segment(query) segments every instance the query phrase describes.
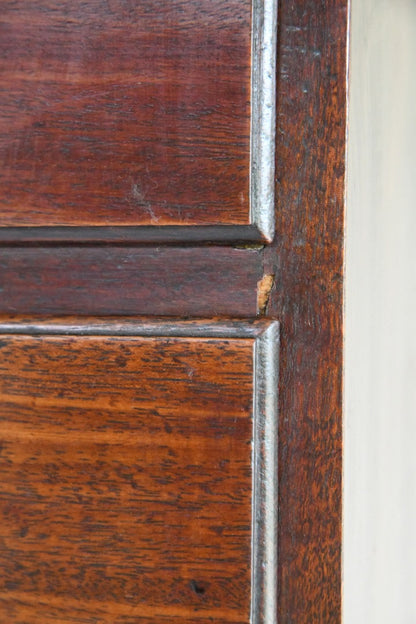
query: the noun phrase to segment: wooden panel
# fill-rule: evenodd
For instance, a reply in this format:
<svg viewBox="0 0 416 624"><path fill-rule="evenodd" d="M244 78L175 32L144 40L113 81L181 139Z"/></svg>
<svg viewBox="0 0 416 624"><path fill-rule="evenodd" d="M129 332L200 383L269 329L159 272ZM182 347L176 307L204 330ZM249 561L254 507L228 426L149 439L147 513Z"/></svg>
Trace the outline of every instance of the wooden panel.
<svg viewBox="0 0 416 624"><path fill-rule="evenodd" d="M41 314L114 314L165 316L224 316L247 317L257 315L257 289L263 275L262 258L259 250L234 249L223 247L198 248L156 247L124 247L106 246L101 248L72 246L40 248L34 247L0 247L0 313Z"/></svg>
<svg viewBox="0 0 416 624"><path fill-rule="evenodd" d="M279 47L277 141L276 229L279 235L271 249L266 248L265 271L275 275L276 283L270 298L268 313L279 318L282 328L279 449L279 605L278 620L280 624L341 623L341 541L342 433L343 234L344 214L348 1L344 0L285 0L279 3Z"/></svg>
<svg viewBox="0 0 416 624"><path fill-rule="evenodd" d="M107 334L117 329L119 335L95 335L103 325L80 321L78 327L55 323L55 332L72 331L73 335L50 335L50 325L34 322L38 335L6 335L14 329L2 323L0 346L1 457L0 498L0 619L7 622L109 624L177 622L269 623L275 604L273 581L275 562L274 455L272 450L276 410L272 390L276 372L277 324L205 325L206 338L185 335L196 331L184 323L159 327L159 338L152 335L156 325L135 324L139 336L124 336L121 325L105 326ZM259 368L268 368L270 382L256 375ZM253 403L253 370L258 380ZM177 336L162 337L173 330Z"/></svg>
<svg viewBox="0 0 416 624"><path fill-rule="evenodd" d="M0 226L148 225L248 225L250 221L250 145L252 1L248 0L218 0L157 2L153 0L135 2L94 0L57 3L52 1L7 0L3 2L0 38L1 103L0 110L0 159L1 171ZM257 11L263 13L263 4L256 2Z"/></svg>

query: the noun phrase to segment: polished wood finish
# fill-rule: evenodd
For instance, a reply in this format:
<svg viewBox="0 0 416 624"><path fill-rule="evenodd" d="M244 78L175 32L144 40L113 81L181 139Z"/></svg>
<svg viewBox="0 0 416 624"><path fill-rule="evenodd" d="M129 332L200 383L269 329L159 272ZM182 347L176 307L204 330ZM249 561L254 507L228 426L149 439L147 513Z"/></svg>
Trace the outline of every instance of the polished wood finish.
<svg viewBox="0 0 416 624"><path fill-rule="evenodd" d="M262 277L263 258L259 249L236 249L225 247L150 247L76 246L40 247L34 246L0 247L0 313L41 314L82 314L174 316L219 316L249 317L257 314L257 286Z"/></svg>
<svg viewBox="0 0 416 624"><path fill-rule="evenodd" d="M252 479L251 450L253 430L253 338L231 338L3 335L0 343L1 459L0 619L5 622L107 623L216 622L247 624L250 620Z"/></svg>
<svg viewBox="0 0 416 624"><path fill-rule="evenodd" d="M280 319L281 327L279 462L279 624L341 623L341 505L342 483L342 368L343 314L343 237L344 215L348 1L344 0L328 0L318 3L314 0L283 0L279 5L279 44L277 140L276 230L278 234L272 249L265 251L265 269L276 276L267 312Z"/></svg>
<svg viewBox="0 0 416 624"><path fill-rule="evenodd" d="M251 0L145 1L103 0L59 2L52 0L4 0L1 4L0 46L1 97L0 114L0 226L161 225L249 225Z"/></svg>
<svg viewBox="0 0 416 624"><path fill-rule="evenodd" d="M152 230L152 245L143 247L141 235L109 231L111 245L106 244L106 234L90 231L89 235L66 231L25 230L25 242L18 243L18 234L11 229L3 235L0 253L2 272L1 313L35 314L121 315L130 314L152 315L160 325L164 316L202 316L253 317L258 314L281 321L281 355L279 393L279 468L278 603L276 617L279 624L341 623L342 305L348 1L344 0L280 0L279 7L277 90L276 201L276 236L273 244L254 249L234 231L227 243L239 242L239 248L212 245L219 238L217 229L205 238L191 227L176 232L167 246L161 233ZM27 330L34 325L22 317L13 321ZM196 248L196 236L208 244ZM235 223L232 210L225 221ZM36 622L33 610L27 620ZM42 333L39 343L47 337Z"/></svg>

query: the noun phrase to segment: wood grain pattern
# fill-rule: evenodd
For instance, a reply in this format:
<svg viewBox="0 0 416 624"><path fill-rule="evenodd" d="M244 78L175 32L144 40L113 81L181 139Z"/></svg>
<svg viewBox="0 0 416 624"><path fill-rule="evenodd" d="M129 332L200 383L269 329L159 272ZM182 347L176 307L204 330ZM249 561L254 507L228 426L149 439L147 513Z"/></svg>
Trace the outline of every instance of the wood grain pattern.
<svg viewBox="0 0 416 624"><path fill-rule="evenodd" d="M217 622L249 623L252 477L251 458L253 391L253 339L62 336L2 336L0 344L1 431L1 569L0 620L10 622L110 623Z"/></svg>
<svg viewBox="0 0 416 624"><path fill-rule="evenodd" d="M4 0L1 6L0 45L1 96L0 117L0 226L104 225L249 225L251 0L155 1L95 0L66 2L17 0Z"/></svg>
<svg viewBox="0 0 416 624"><path fill-rule="evenodd" d="M215 316L248 317L257 315L257 284L263 275L261 250L236 249L224 247L188 247L93 247L76 245L64 247L0 247L0 313L37 314L142 315L161 316Z"/></svg>
<svg viewBox="0 0 416 624"><path fill-rule="evenodd" d="M279 509L278 624L340 623L341 619L341 517L343 228L346 100L346 73L348 0L282 0L279 4L278 70L276 239L271 247L263 250L208 248L115 246L101 247L72 245L41 247L33 233L29 247L2 247L3 291L0 301L1 312L66 314L142 314L255 316L256 289L265 274L275 278L264 314L281 321L282 355L280 380L279 465ZM35 606L28 606L27 622L36 622ZM188 624L183 614L176 617Z"/></svg>
<svg viewBox="0 0 416 624"><path fill-rule="evenodd" d="M342 478L342 343L343 321L343 240L345 172L347 45L348 4L347 0L283 0L279 5L279 44L277 142L276 230L278 235L272 249L266 249L265 267L268 273L276 275L267 313L280 319L281 325L279 460L279 598L278 621L282 624L341 623L341 508Z"/></svg>
<svg viewBox="0 0 416 624"><path fill-rule="evenodd" d="M157 477L158 462L150 461L152 435L161 432L160 415L168 438L157 437L156 454L169 443L168 458L182 457L176 450L177 443L188 455L195 441L205 462L214 458L208 438L200 439L215 421L214 440L227 439L232 446L240 440L229 426L227 414L237 408L239 379L247 380L246 370L251 370L251 381L248 385L250 412L241 404L239 411L249 438L240 449L238 474L243 464L249 467L251 492L243 492L250 505L250 548L249 619L250 624L274 624L276 611L277 467L277 393L279 334L279 323L262 320L204 320L79 317L11 317L0 318L0 411L5 417L0 423L1 450L13 448L5 460L7 476L16 477L16 491L23 492L23 513L32 509L30 504L46 501L46 493L33 499L34 490L31 476L38 467L41 450L28 459L30 472L20 471L19 451L14 452L13 443L46 444L69 440L70 448L55 450L53 472L67 476L66 454L84 461L82 472L74 476L74 487L63 490L78 493L93 486L87 468L90 445L84 446L87 441L103 442L108 465L115 461L118 468L130 471L131 444L139 458L141 483L151 482L145 498L138 496L132 512L149 511L149 519L143 532L147 561L146 572L159 568L159 558L172 551L156 549L164 545L160 541L149 550L153 500L160 501L159 485L173 485L175 513L184 513L191 523L190 530L198 532L191 501L199 494L191 478L187 483ZM60 585L48 587L47 596L14 591L18 583L6 582L6 590L0 598L8 615L35 617L31 609L35 603L42 605L41 616L66 621L67 609L75 614L73 622L90 621L88 609L99 608L100 615L130 615L137 612L122 601L115 605L102 597L100 584L94 584L87 602L65 594L63 606ZM27 555L27 577L38 576L37 565L47 566L53 552L33 549L33 542L17 542L17 554L7 549L15 535L8 520L9 508L14 503L13 494L6 488L0 495L6 514L0 564L5 563L6 578L15 555ZM186 621L188 608L178 595L175 599L175 609L163 609L162 603L151 605L140 601L140 622L155 618ZM193 615L201 622L223 617L228 621L240 621L237 611L231 611L229 599L226 607ZM227 459L211 466L215 484L228 483ZM109 550L100 554L114 556L111 566L124 565L122 554L132 554L126 549L113 553L110 540L105 543ZM82 524L76 544L86 546L94 556L94 540L89 544L90 532ZM222 409L222 387L234 387L232 405ZM230 351L225 356L227 381L216 383L225 350ZM205 587L193 579L190 584L195 594L205 594ZM196 358L207 371L200 375L189 363ZM228 530L228 513L224 514L224 530L214 527L216 535L225 535ZM108 504L108 499L99 482L93 491ZM192 414L202 405L203 426ZM52 494L62 494L59 479L55 479ZM208 557L208 570L215 572L219 564ZM244 547L238 531L233 537L233 545ZM176 467L175 460L162 463L163 471ZM171 533L170 518L167 513L164 531ZM196 467L187 463L184 468L184 477ZM215 500L225 512L220 490ZM65 559L67 553L64 540L58 540ZM221 558L221 569L228 570L228 559ZM130 436L133 430L145 435L134 440ZM196 544L186 541L191 557ZM230 505L239 504L232 490ZM186 422L174 423L179 412ZM199 394L198 402L191 402L194 391ZM119 467L124 447L126 463ZM159 414L159 397L166 410ZM121 488L111 490L117 496L124 493ZM111 516L117 523L118 513L116 508ZM90 499L81 497L76 500L81 504ZM207 533L208 554L212 546ZM212 496L211 488L200 486ZM62 524L57 519L58 535ZM239 426L235 415L232 424ZM155 392L149 399L153 383Z"/></svg>

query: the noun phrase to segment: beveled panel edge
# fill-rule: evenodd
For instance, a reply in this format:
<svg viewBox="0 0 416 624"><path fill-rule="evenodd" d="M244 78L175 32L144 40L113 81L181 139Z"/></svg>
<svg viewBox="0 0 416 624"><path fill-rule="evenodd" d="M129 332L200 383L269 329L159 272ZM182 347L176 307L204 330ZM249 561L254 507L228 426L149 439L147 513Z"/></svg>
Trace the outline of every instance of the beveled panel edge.
<svg viewBox="0 0 416 624"><path fill-rule="evenodd" d="M64 317L58 318L31 318L20 316L0 317L0 335L53 336L102 336L212 338L227 339L246 338L253 339L253 380L252 511L251 580L250 624L277 624L277 546L278 484L277 480L278 420L278 374L279 322L272 320L230 320L212 319L180 320L172 319L150 320L137 317L91 318Z"/></svg>
<svg viewBox="0 0 416 624"><path fill-rule="evenodd" d="M277 554L278 492L278 409L279 325L278 321L271 321L254 343L253 450L253 484L252 525L253 529L252 540L252 581L251 624L277 624Z"/></svg>
<svg viewBox="0 0 416 624"><path fill-rule="evenodd" d="M268 241L255 223L254 225L222 225L204 226L193 225L161 226L48 226L26 226L10 227L0 226L0 245L35 244L33 245L110 244L128 245L135 244L169 244L173 245L196 244L210 244L223 243L227 244L250 243L264 244Z"/></svg>
<svg viewBox="0 0 416 624"><path fill-rule="evenodd" d="M276 121L276 73L278 0L253 0L252 25L252 66L251 89L250 176L250 221L259 229L266 241L270 242L274 239L275 225L275 197L274 193L275 181L275 143Z"/></svg>
<svg viewBox="0 0 416 624"><path fill-rule="evenodd" d="M247 338L256 339L263 335L270 325L270 321L263 319L232 319L204 318L183 320L171 317L166 317L151 319L147 317L106 317L44 316L40 317L17 315L2 315L0 319L0 335L59 335L102 336L180 337L199 338Z"/></svg>

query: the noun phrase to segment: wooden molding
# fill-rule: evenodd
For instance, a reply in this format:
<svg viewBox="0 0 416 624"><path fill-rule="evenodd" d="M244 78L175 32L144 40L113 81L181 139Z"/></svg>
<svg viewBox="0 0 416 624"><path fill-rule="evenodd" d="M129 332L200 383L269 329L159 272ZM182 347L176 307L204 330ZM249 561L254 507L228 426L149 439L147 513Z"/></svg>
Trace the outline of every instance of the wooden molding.
<svg viewBox="0 0 416 624"><path fill-rule="evenodd" d="M251 465L252 490L251 495L251 591L250 624L275 624L277 609L277 453L278 403L277 396L279 333L279 325L276 321L170 320L149 320L138 318L115 319L69 318L47 318L1 317L0 322L0 349L5 348L5 368L0 369L0 384L6 393L4 399L9 406L15 395L8 396L8 381L22 383L21 377L8 377L15 374L9 371L10 358L15 359L16 370L27 371L27 359L36 347L35 341L45 340L37 343L48 356L41 356L41 366L46 379L55 375L55 367L52 363L50 371L45 368L49 361L54 362L60 347L70 354L74 348L73 358L87 357L90 349L90 338L126 339L128 350L133 348L135 338L185 339L182 348L186 351L187 340L201 340L200 348L203 352L207 339L212 345L217 340L223 346L225 338L235 342L235 351L248 340L253 341L252 360L253 381L251 450L246 448L250 456L246 462ZM33 440L38 435L42 437L35 426L37 414L32 405L29 393L27 401L33 422ZM37 504L37 497L31 501L29 497L25 503L29 507ZM95 355L100 354L100 342L94 342ZM34 571L40 563L35 557L32 563ZM85 338L86 344L81 348L82 343L70 341ZM30 600L30 595L21 594L21 601ZM46 414L40 413L40 422L45 422ZM37 398L42 396L42 389L38 388ZM218 609L227 607L230 612L230 607L223 603ZM46 595L41 602L47 604L48 600ZM42 495L42 500L49 495L45 491ZM12 426L22 426L20 420ZM25 505L20 515L25 517ZM91 360L92 372L96 361ZM175 376L174 368L168 377ZM184 604L183 615L186 619L186 609ZM205 617L203 609L198 617ZM8 444L6 435L5 447L7 452ZM169 342L165 347L169 354ZM12 450L9 458L15 457ZM226 622L231 615L224 616ZM26 363L21 365L19 358ZM238 532L233 540L238 539ZM29 340L26 346L25 337Z"/></svg>

